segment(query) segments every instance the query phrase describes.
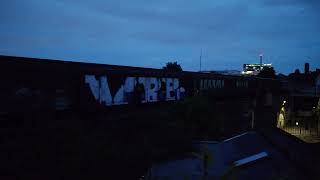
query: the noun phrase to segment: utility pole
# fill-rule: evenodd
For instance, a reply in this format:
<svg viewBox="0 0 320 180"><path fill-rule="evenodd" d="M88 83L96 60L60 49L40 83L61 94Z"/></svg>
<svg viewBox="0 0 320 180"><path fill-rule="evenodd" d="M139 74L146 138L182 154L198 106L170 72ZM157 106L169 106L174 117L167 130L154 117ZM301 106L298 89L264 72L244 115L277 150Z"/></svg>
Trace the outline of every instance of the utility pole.
<svg viewBox="0 0 320 180"><path fill-rule="evenodd" d="M260 56L260 72L262 69L262 57L263 57L262 53L258 56Z"/></svg>
<svg viewBox="0 0 320 180"><path fill-rule="evenodd" d="M202 69L202 49L201 47L200 56L200 60L199 58L200 64L200 73Z"/></svg>

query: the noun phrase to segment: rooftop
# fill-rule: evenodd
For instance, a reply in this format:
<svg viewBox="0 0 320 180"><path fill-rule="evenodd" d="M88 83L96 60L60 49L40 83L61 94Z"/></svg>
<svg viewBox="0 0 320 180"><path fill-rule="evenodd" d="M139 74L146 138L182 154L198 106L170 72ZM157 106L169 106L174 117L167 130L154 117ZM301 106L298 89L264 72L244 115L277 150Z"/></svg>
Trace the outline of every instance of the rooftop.
<svg viewBox="0 0 320 180"><path fill-rule="evenodd" d="M265 140L262 136L255 132L248 132L217 143L201 142L200 145L204 145L208 147L209 153L212 159L208 169L209 169L208 175L215 178L223 176L227 172L235 175L237 179L257 179L261 180L266 179L272 179L293 177L296 179L304 179L297 169L287 160L283 154ZM196 179L201 179L202 175L202 161L195 157L187 157L184 159L174 160L159 164L154 165L151 171L152 177L167 179L187 179L191 180ZM246 162L230 171L230 167L235 164L244 161Z"/></svg>

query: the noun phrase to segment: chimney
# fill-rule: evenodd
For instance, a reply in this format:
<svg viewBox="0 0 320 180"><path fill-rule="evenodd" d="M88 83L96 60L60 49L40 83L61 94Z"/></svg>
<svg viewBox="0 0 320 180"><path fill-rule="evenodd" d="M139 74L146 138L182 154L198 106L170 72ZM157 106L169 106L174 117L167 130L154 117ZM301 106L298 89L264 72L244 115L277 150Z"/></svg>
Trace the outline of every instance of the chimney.
<svg viewBox="0 0 320 180"><path fill-rule="evenodd" d="M305 63L305 70L304 68L305 74L309 74L309 63Z"/></svg>

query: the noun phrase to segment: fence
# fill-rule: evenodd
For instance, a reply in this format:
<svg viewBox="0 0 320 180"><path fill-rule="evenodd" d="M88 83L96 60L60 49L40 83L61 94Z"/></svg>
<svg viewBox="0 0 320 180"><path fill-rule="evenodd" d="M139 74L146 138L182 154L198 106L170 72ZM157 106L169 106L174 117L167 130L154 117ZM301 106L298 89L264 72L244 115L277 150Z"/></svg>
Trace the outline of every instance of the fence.
<svg viewBox="0 0 320 180"><path fill-rule="evenodd" d="M295 136L304 141L308 143L316 143L320 142L320 130L317 125L318 124L309 124L303 123L299 124L299 122L295 122L295 124L288 124L280 128L281 129L290 134Z"/></svg>

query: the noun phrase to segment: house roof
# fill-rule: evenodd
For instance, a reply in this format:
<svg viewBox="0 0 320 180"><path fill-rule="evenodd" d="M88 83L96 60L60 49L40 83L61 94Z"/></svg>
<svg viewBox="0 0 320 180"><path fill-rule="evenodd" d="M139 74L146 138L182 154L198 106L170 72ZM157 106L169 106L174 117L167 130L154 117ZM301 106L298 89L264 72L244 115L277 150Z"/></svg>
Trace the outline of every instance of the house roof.
<svg viewBox="0 0 320 180"><path fill-rule="evenodd" d="M230 138L228 140L214 144L215 143L202 143L201 145L207 146L210 154L212 156L212 160L209 166L209 177L219 177L225 173L234 163L244 159L249 158L262 152L267 155L267 157L261 158L255 158L257 159L236 168L230 172L236 175L237 179L257 179L261 180L265 179L294 177L296 179L304 179L303 176L295 166L288 161L285 156L259 134L255 132L249 132ZM159 178L178 179L188 178L190 179L199 179L202 175L202 161L194 157L190 158L191 157L180 160L175 160L160 164L154 165L152 169L152 175Z"/></svg>

